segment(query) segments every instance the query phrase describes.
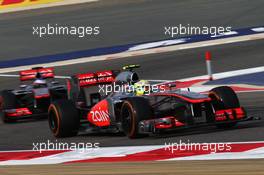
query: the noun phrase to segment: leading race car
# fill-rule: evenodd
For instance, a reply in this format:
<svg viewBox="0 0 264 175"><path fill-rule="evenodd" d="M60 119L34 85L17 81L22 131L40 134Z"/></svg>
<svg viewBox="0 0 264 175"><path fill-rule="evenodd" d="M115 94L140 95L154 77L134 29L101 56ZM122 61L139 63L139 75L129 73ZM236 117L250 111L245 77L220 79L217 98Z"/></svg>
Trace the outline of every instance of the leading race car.
<svg viewBox="0 0 264 175"><path fill-rule="evenodd" d="M56 81L54 81L54 72L53 68L47 68L37 67L30 70L20 71L20 81L23 82L18 89L4 90L0 92L0 113L1 117L4 122L14 122L20 119L30 118L31 117L47 115L49 105L52 100L67 98L67 90L66 85L60 84Z"/></svg>
<svg viewBox="0 0 264 175"><path fill-rule="evenodd" d="M48 119L51 130L55 137L65 137L77 135L80 130L90 131L123 132L130 138L136 138L143 135L181 128L187 128L206 125L215 125L222 128L235 126L238 121L247 120L246 111L241 107L236 93L229 87L223 86L212 89L208 94L202 94L170 88L164 91L159 91L139 96L128 87L133 86L139 81L139 77L133 69L139 66L135 65L125 67L125 70L119 73L115 71L107 71L75 75L68 82L69 98L52 102L49 108L49 112ZM112 88L112 93L108 95L101 92L105 92L102 87ZM119 88L121 86L126 88Z"/></svg>

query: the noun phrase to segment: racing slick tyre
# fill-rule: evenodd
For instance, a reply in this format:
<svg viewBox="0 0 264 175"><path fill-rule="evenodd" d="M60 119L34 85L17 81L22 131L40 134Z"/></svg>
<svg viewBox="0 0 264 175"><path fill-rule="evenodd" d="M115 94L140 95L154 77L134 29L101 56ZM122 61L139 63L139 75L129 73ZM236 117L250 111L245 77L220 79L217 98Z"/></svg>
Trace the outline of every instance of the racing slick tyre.
<svg viewBox="0 0 264 175"><path fill-rule="evenodd" d="M3 111L4 110L11 109L15 109L16 107L16 96L11 92L7 90L3 90L1 93L0 100L0 110L1 110L0 114L1 118L4 123L9 123L14 122L17 120L15 119L11 119L7 117Z"/></svg>
<svg viewBox="0 0 264 175"><path fill-rule="evenodd" d="M209 97L212 98L212 103L215 109L216 110L220 110L234 108L239 108L240 106L239 100L236 94L233 89L227 86L222 86L214 88L209 92ZM236 122L232 122L228 123L220 124L215 125L219 128L229 128L233 127L238 123Z"/></svg>
<svg viewBox="0 0 264 175"><path fill-rule="evenodd" d="M121 109L121 121L123 130L126 135L130 138L138 138L144 136L144 135L139 133L139 122L143 120L146 120L151 118L151 108L149 104L148 100L142 97L132 97L134 98L129 98L125 101L123 103Z"/></svg>
<svg viewBox="0 0 264 175"><path fill-rule="evenodd" d="M59 100L50 104L48 112L48 120L50 128L54 136L58 138L76 136L78 133L80 124L79 113L75 106L73 102L69 100Z"/></svg>

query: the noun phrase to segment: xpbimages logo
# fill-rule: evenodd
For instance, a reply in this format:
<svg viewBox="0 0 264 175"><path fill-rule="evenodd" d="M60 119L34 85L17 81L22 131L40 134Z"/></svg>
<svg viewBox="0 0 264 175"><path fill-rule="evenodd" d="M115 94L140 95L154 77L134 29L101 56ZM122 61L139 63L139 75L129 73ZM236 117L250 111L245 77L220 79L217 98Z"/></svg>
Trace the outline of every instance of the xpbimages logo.
<svg viewBox="0 0 264 175"><path fill-rule="evenodd" d="M167 35L168 35L173 38L174 37L176 37L180 35L207 35L209 34L213 36L222 35L223 35L226 33L231 32L232 28L233 27L227 26L228 27L218 26L191 26L190 24L184 25L180 24L176 26L165 26L164 29L164 34Z"/></svg>
<svg viewBox="0 0 264 175"><path fill-rule="evenodd" d="M193 152L197 151L199 152L201 151L213 153L222 152L224 151L225 152L231 151L232 147L231 148L231 143L198 143L190 142L190 140L189 140L186 142L185 142L181 140L179 142L167 143L165 143L165 150L170 152L173 153L178 152L176 151Z"/></svg>
<svg viewBox="0 0 264 175"><path fill-rule="evenodd" d="M108 84L104 85L104 84L98 86L99 88L99 93L103 94L108 95L112 93L134 93L141 92L145 95L149 95L151 93L163 92L167 89L165 89L165 85L154 85L146 84L143 86L138 86L126 84L121 84L123 85L117 84L115 82L112 84Z"/></svg>
<svg viewBox="0 0 264 175"><path fill-rule="evenodd" d="M45 26L33 26L32 29L32 34L41 38L47 36L59 35L70 36L76 36L80 38L82 38L88 36L95 35L95 36L100 34L100 27L98 26L65 26L67 25L61 26L57 24L51 25L53 24L48 24Z"/></svg>
<svg viewBox="0 0 264 175"><path fill-rule="evenodd" d="M54 142L47 140L47 142L42 142L32 143L33 149L31 150L41 152L45 151L56 150L61 150L70 151L68 150L74 151L76 150L82 152L86 152L84 151L99 149L100 147L99 148L100 143L95 142L97 143L85 142L87 143L82 142L76 143L72 142L68 143L67 142L63 143L64 142L58 142L57 140Z"/></svg>

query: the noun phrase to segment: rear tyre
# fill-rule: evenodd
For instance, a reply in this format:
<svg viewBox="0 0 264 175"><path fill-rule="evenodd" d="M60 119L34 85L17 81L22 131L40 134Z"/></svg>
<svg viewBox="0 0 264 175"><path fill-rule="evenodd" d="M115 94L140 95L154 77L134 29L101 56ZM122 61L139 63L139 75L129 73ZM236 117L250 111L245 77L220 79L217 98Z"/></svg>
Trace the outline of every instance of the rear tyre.
<svg viewBox="0 0 264 175"><path fill-rule="evenodd" d="M3 110L14 109L15 109L17 104L16 103L16 97L12 92L5 90L4 89L1 93L0 100L0 107L1 111L0 112L0 116L3 122L5 123L9 123L16 122L16 119L12 119L8 118L8 115L7 117L4 111L3 113Z"/></svg>
<svg viewBox="0 0 264 175"><path fill-rule="evenodd" d="M151 118L151 108L149 104L148 100L142 97L132 97L134 98L129 98L125 101L124 102L121 108L121 121L123 130L126 135L130 138L138 138L144 136L144 135L139 133L139 122L143 120L146 120Z"/></svg>
<svg viewBox="0 0 264 175"><path fill-rule="evenodd" d="M75 106L73 102L69 100L60 100L53 102L50 106L48 112L48 120L50 128L54 136L58 138L63 137L68 137L75 136L78 134L80 123L79 113Z"/></svg>
<svg viewBox="0 0 264 175"><path fill-rule="evenodd" d="M212 99L212 103L216 111L217 110L221 110L233 108L239 108L240 106L239 100L236 94L233 89L227 86L222 86L214 88L209 92L209 97ZM238 123L236 122L230 122L232 123L219 124L215 125L219 128L229 128L233 127Z"/></svg>

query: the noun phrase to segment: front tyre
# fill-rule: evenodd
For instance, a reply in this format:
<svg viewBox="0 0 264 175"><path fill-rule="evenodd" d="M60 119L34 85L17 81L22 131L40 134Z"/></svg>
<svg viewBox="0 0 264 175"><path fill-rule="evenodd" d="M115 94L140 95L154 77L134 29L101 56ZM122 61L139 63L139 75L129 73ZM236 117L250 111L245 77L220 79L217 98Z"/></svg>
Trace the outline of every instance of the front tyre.
<svg viewBox="0 0 264 175"><path fill-rule="evenodd" d="M212 103L215 110L222 110L234 108L239 108L240 106L239 100L236 94L233 89L227 86L221 86L219 87L214 88L209 92L209 96L212 100ZM220 124L215 125L219 128L229 128L233 127L238 123L236 122L232 122L228 123Z"/></svg>
<svg viewBox="0 0 264 175"><path fill-rule="evenodd" d="M59 100L50 104L48 112L48 120L50 128L54 136L58 138L63 137L68 137L75 136L78 134L80 123L79 113L72 101L68 100Z"/></svg>
<svg viewBox="0 0 264 175"><path fill-rule="evenodd" d="M134 98L129 98L125 101L124 102L121 108L121 121L123 130L126 135L130 138L137 138L143 136L139 131L139 122L143 120L146 120L151 118L151 109L148 100L142 97L132 97Z"/></svg>

